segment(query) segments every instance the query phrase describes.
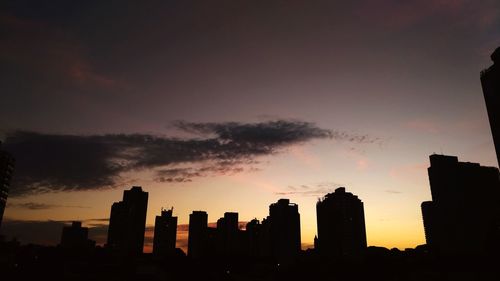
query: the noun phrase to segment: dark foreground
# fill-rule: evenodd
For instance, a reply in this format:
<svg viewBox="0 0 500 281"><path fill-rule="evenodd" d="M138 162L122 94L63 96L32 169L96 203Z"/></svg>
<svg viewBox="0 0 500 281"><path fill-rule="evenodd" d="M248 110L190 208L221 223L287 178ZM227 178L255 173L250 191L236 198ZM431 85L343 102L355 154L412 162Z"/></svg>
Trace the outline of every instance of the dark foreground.
<svg viewBox="0 0 500 281"><path fill-rule="evenodd" d="M92 250L78 253L66 251L60 248L31 245L22 246L11 242L0 245L0 280L148 280L334 280L500 280L500 265L498 258L437 258L428 253L425 246L403 251L374 247L369 247L363 260L355 261L345 261L320 258L313 250L304 251L293 263L279 264L269 259L241 258L208 258L200 260L193 260L187 257L180 250L173 256L162 258L155 258L150 253L134 258L125 258L117 256L99 247Z"/></svg>

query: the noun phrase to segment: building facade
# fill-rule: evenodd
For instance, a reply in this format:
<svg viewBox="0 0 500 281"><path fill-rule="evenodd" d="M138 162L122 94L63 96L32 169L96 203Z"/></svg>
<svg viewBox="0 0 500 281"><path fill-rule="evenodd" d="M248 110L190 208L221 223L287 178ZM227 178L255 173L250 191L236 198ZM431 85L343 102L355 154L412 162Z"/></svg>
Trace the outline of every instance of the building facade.
<svg viewBox="0 0 500 281"><path fill-rule="evenodd" d="M351 193L345 191L345 187L339 187L334 192L326 195L316 203L317 217L317 227L318 235L315 244L317 244L318 251L322 256L330 258L347 259L358 259L362 258L367 246L363 202L356 196Z"/></svg>
<svg viewBox="0 0 500 281"><path fill-rule="evenodd" d="M456 156L430 155L430 166L428 170L432 201L423 202L421 206L427 245L431 251L442 256L468 256L487 255L499 247L500 235L500 205L498 201L500 194L500 187L499 172L497 168L481 166L477 163L459 162Z"/></svg>
<svg viewBox="0 0 500 281"><path fill-rule="evenodd" d="M225 212L224 217L219 219L217 222L217 226L215 246L215 253L220 256L225 257L229 257L239 255L243 250L243 242L241 238L243 236L239 229L238 220L238 213L234 212Z"/></svg>
<svg viewBox="0 0 500 281"><path fill-rule="evenodd" d="M482 71L480 76L484 97L486 104L489 119L490 127L492 132L497 158L497 160L500 166L500 47L495 50L491 56L493 63L494 64L487 69Z"/></svg>
<svg viewBox="0 0 500 281"><path fill-rule="evenodd" d="M204 211L193 211L189 217L189 222L188 245L188 256L192 258L200 258L206 255L207 250L208 228L208 214Z"/></svg>
<svg viewBox="0 0 500 281"><path fill-rule="evenodd" d="M12 155L7 152L2 150L1 143L0 141L0 227L1 227L3 216L5 209L8 195L10 187L10 184L14 170L15 161Z"/></svg>
<svg viewBox="0 0 500 281"><path fill-rule="evenodd" d="M173 208L169 210L161 210L161 215L155 217L155 223L153 245L153 254L156 256L161 256L161 257L174 255L176 246L177 220L177 217L172 216Z"/></svg>
<svg viewBox="0 0 500 281"><path fill-rule="evenodd" d="M279 262L292 262L299 255L301 248L300 217L297 204L290 203L289 199L280 199L275 203L271 204L269 208L269 215L266 223L270 223L269 228L271 255Z"/></svg>
<svg viewBox="0 0 500 281"><path fill-rule="evenodd" d="M88 227L82 227L82 223L79 221L73 221L71 226L63 226L60 244L62 248L69 250L84 250L91 249L95 247L95 241L89 240L88 237Z"/></svg>
<svg viewBox="0 0 500 281"><path fill-rule="evenodd" d="M125 190L123 196L123 200L119 202L115 202L112 206L108 231L108 237L107 246L113 250L126 255L138 255L143 252L144 238L148 198L148 193L143 191L140 186L134 186L129 190Z"/></svg>

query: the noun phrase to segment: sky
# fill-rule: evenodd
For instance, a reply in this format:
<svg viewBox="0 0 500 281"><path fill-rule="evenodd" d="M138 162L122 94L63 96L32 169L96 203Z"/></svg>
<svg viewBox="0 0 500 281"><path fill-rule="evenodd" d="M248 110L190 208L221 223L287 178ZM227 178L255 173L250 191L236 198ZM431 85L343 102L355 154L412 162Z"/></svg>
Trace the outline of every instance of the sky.
<svg viewBox="0 0 500 281"><path fill-rule="evenodd" d="M179 222L177 246L186 248L188 215L194 210L206 210L212 223L229 211L238 212L240 222L267 217L269 205L284 197L299 205L303 250L312 246L316 230L315 204L319 198L343 185L364 202L368 245L404 249L425 243L420 204L431 197L427 174L428 156L435 153L459 156L459 160L498 167L478 73L492 64L489 56L500 43L500 2L459 0L403 1L390 0L372 1L219 1L3 1L0 5L0 137L4 148L16 157L16 168L0 233L25 243L58 244L63 224L77 219L90 228L90 236L100 244L105 242L111 204L121 200L123 191L137 184L149 193L145 250L150 252L154 219L163 208L173 207Z"/></svg>

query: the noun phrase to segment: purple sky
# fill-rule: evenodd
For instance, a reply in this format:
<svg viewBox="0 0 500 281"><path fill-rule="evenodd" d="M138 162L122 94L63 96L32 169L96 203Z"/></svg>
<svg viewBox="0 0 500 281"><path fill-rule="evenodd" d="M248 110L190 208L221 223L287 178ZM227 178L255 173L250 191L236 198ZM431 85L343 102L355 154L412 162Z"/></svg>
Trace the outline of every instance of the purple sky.
<svg viewBox="0 0 500 281"><path fill-rule="evenodd" d="M430 198L426 170L429 155L434 152L460 156L460 160L497 167L478 72L492 64L488 56L500 43L500 3L496 1L348 1L185 1L178 1L80 1L4 1L0 6L0 75L2 109L0 113L0 134L7 148L18 152L17 159L30 159L30 165L19 163L5 216L10 222L107 218L112 201L120 200L122 190L133 184L142 185L150 194L149 225L164 204L175 205L180 223L187 223L187 216L194 209L205 208L214 222L226 210L239 211L243 221L266 215L268 205L286 194L299 205L302 217L304 243L310 244L315 233L314 200L342 184L365 201L368 244L392 247L411 247L424 242L419 203ZM7 228L3 232L30 240L27 234Z"/></svg>

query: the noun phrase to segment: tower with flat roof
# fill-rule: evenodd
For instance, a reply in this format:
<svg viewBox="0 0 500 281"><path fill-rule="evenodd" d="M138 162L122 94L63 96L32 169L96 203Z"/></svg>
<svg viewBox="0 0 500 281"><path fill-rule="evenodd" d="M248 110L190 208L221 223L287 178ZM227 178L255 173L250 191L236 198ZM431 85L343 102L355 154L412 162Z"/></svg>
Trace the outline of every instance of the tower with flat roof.
<svg viewBox="0 0 500 281"><path fill-rule="evenodd" d="M426 240L430 250L441 256L478 256L491 254L494 249L498 249L500 241L500 206L498 202L500 195L500 182L498 169L494 167L485 167L477 163L459 162L457 157L453 156L439 155L430 155L430 166L428 170L432 201L423 202L421 207Z"/></svg>
<svg viewBox="0 0 500 281"><path fill-rule="evenodd" d="M7 199L10 187L10 184L14 170L15 161L13 156L7 152L1 149L1 141L0 144L0 227L1 227L3 215L5 210L6 204Z"/></svg>
<svg viewBox="0 0 500 281"><path fill-rule="evenodd" d="M189 217L189 222L188 245L188 256L194 258L199 258L203 257L206 253L207 249L208 235L208 214L204 211L193 211Z"/></svg>
<svg viewBox="0 0 500 281"><path fill-rule="evenodd" d="M317 226L318 234L316 242L319 253L325 257L343 259L358 259L362 258L367 246L363 203L357 196L345 191L345 187L340 187L335 190L335 192L326 194L322 199L319 199L316 205L317 213Z"/></svg>
<svg viewBox="0 0 500 281"><path fill-rule="evenodd" d="M290 203L289 199L280 199L275 203L271 204L269 208L269 213L268 220L270 224L270 239L271 253L278 262L291 262L297 257L301 249L300 217L298 210L298 204Z"/></svg>
<svg viewBox="0 0 500 281"><path fill-rule="evenodd" d="M498 164L500 165L500 46L491 54L491 60L493 61L493 65L486 69L482 71L480 77L485 101L488 114L489 121L494 143L497 159Z"/></svg>
<svg viewBox="0 0 500 281"><path fill-rule="evenodd" d="M113 203L111 210L108 232L108 237L107 246L112 249L122 254L129 255L140 255L143 251L144 239L148 197L148 193L143 191L141 186L134 186L129 190L125 190L124 192L122 201Z"/></svg>

